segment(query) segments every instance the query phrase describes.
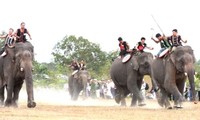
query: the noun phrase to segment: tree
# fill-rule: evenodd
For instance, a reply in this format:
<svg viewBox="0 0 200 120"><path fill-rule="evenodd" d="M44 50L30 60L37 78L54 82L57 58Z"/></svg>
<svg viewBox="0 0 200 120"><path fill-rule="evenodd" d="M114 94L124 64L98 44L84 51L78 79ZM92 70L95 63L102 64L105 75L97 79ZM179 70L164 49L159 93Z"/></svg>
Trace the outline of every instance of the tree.
<svg viewBox="0 0 200 120"><path fill-rule="evenodd" d="M72 60L75 59L79 61L83 59L86 63L88 69L93 76L98 76L98 74L100 71L102 66L104 66L107 62L107 53L101 50L100 46L97 44L93 43L82 37L75 38L77 37L74 36L65 36L61 41L56 44L53 50L52 54L54 57L54 61L62 66L67 68L67 66L71 64Z"/></svg>
<svg viewBox="0 0 200 120"><path fill-rule="evenodd" d="M2 48L3 47L5 43L5 39L1 39L0 37L0 48ZM0 35L1 36L5 35L7 33L4 31L2 31Z"/></svg>

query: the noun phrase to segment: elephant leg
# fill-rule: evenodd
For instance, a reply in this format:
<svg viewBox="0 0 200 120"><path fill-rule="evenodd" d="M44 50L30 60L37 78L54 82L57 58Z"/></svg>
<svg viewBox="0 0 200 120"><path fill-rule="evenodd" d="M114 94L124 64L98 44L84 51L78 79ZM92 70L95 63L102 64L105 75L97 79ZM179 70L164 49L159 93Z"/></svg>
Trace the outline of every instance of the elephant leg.
<svg viewBox="0 0 200 120"><path fill-rule="evenodd" d="M138 78L137 82L138 88L140 90L140 94L141 92L141 88L143 80L143 76L142 76ZM141 100L142 99L138 99L138 106L142 106L146 105L144 101L145 97L145 96L141 94L142 95L143 99Z"/></svg>
<svg viewBox="0 0 200 120"><path fill-rule="evenodd" d="M122 97L121 100L121 106L126 106L126 102L125 97Z"/></svg>
<svg viewBox="0 0 200 120"><path fill-rule="evenodd" d="M79 88L75 88L73 92L72 100L77 101L79 96L80 90L77 89Z"/></svg>
<svg viewBox="0 0 200 120"><path fill-rule="evenodd" d="M84 101L87 97L87 91L86 88L87 90L86 85L88 84L84 84L83 91L83 99Z"/></svg>
<svg viewBox="0 0 200 120"><path fill-rule="evenodd" d="M18 107L18 103L19 93L22 87L23 83L23 81L21 81L21 82L15 85L14 87L14 91L12 92L14 92L13 101L13 105L14 107Z"/></svg>
<svg viewBox="0 0 200 120"><path fill-rule="evenodd" d="M4 105L4 101L5 97L4 94L5 90L4 92L5 88L5 86L4 86L0 88L0 107Z"/></svg>
<svg viewBox="0 0 200 120"><path fill-rule="evenodd" d="M182 103L183 99L181 94L178 89L175 83L171 82L173 83L170 82L169 83L165 83L165 87L167 91L173 95L174 95L175 99L177 102L177 106L175 107L180 108L182 107Z"/></svg>
<svg viewBox="0 0 200 120"><path fill-rule="evenodd" d="M165 108L169 109L173 109L172 108L168 98L168 92L167 94L166 90L161 87L160 88L160 93L156 93L158 104L162 107L166 106L165 107Z"/></svg>
<svg viewBox="0 0 200 120"><path fill-rule="evenodd" d="M160 92L157 92L156 95L157 100L159 105L162 107L163 107L165 102L164 95L165 95L164 90L163 88L160 88Z"/></svg>
<svg viewBox="0 0 200 120"><path fill-rule="evenodd" d="M165 108L170 109L172 109L172 107L169 100L168 95L168 94L164 89L162 92L162 97L164 104Z"/></svg>
<svg viewBox="0 0 200 120"><path fill-rule="evenodd" d="M136 103L134 102L135 98L138 98L136 99L142 103L144 103L144 97L143 97L141 92L138 87L137 83L137 79L133 79L132 76L129 76L128 81L126 82L128 82L127 86L131 93L133 93L134 100L132 102L134 103L131 103L131 106L135 106ZM138 76L133 77L135 78Z"/></svg>
<svg viewBox="0 0 200 120"><path fill-rule="evenodd" d="M134 94L132 94L132 96L131 107L133 107L137 105L137 101L138 99L136 95Z"/></svg>
<svg viewBox="0 0 200 120"><path fill-rule="evenodd" d="M128 94L130 94L130 91L127 89L123 89L122 91L121 102L121 106L127 106L126 101L126 99L125 99Z"/></svg>
<svg viewBox="0 0 200 120"><path fill-rule="evenodd" d="M14 82L12 78L10 77L8 77L7 81L8 81L7 85L6 89L7 87L7 98L5 102L5 106L8 107L10 107L12 104L12 98L13 92Z"/></svg>
<svg viewBox="0 0 200 120"><path fill-rule="evenodd" d="M30 81L26 79L25 81L26 85L26 89L28 97L27 106L28 108L32 108L36 107L36 102L34 100L33 85L32 79L31 81Z"/></svg>
<svg viewBox="0 0 200 120"><path fill-rule="evenodd" d="M121 102L122 92L121 93L122 89L121 88L116 86L115 93L116 93L115 96L115 102L119 104Z"/></svg>
<svg viewBox="0 0 200 120"><path fill-rule="evenodd" d="M82 92L83 96L83 100L85 100L87 98L86 89L83 89L83 94Z"/></svg>
<svg viewBox="0 0 200 120"><path fill-rule="evenodd" d="M183 96L185 84L185 80L176 80L178 81L177 85L178 89L182 96ZM181 106L177 106L179 105L178 100L179 99L175 97L174 103L174 107L183 107Z"/></svg>

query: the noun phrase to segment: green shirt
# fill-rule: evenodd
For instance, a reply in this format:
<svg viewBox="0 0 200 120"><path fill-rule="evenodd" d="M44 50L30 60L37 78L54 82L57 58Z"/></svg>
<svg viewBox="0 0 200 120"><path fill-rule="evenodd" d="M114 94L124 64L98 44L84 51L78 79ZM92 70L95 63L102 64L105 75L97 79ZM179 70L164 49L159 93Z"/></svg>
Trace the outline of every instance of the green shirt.
<svg viewBox="0 0 200 120"><path fill-rule="evenodd" d="M164 38L164 40L161 40L160 43L161 48L169 48L170 46L169 42L168 42L167 38Z"/></svg>

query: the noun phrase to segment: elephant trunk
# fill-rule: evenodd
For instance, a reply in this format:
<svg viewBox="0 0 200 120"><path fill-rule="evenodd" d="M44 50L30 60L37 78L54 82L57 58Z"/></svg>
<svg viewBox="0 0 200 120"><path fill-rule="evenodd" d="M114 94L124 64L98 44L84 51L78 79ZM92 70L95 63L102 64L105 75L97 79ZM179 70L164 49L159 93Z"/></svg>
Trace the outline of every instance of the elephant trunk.
<svg viewBox="0 0 200 120"><path fill-rule="evenodd" d="M193 65L189 65L185 66L185 75L187 75L189 80L190 85L192 93L192 101L195 101L196 91L195 93L195 88L194 77L194 73L195 73Z"/></svg>
<svg viewBox="0 0 200 120"><path fill-rule="evenodd" d="M28 51L27 50L22 53L22 57L20 61L21 61L20 66L20 71L23 72L24 72L24 73L25 80L27 93L28 97L28 102L27 106L30 108L34 108L36 105L36 103L34 101L33 89L33 85L32 70L32 54Z"/></svg>
<svg viewBox="0 0 200 120"><path fill-rule="evenodd" d="M33 87L33 83L32 72L32 68L31 67L27 67L27 65L24 69L25 75L25 79L26 87L28 98L28 103L30 103L34 102L34 98Z"/></svg>
<svg viewBox="0 0 200 120"><path fill-rule="evenodd" d="M88 76L86 75L82 75L81 79L82 79L83 93L83 99L87 98L87 93L86 92L87 86Z"/></svg>

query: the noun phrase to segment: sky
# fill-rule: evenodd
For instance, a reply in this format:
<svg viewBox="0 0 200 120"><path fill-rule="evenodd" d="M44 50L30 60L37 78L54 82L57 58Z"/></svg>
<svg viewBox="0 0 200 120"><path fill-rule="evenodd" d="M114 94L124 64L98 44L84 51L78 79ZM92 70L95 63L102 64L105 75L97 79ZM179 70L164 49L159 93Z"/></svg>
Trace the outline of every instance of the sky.
<svg viewBox="0 0 200 120"><path fill-rule="evenodd" d="M35 59L39 62L49 62L53 61L53 57L51 54L56 43L63 39L67 35L74 35L77 37L81 36L92 42L99 44L104 51L115 51L119 49L117 39L119 36L129 43L132 49L141 37L145 37L147 45L155 49L151 51L154 55L159 51L160 45L155 43L151 40L151 36L155 36L156 33L161 32L151 16L152 14L160 26L165 35L170 36L172 33L172 29L176 28L183 39L188 41L188 43L184 45L189 45L193 48L196 58L200 60L200 55L198 52L200 49L198 44L200 24L200 17L199 13L200 9L198 0L39 0L2 0L0 10L1 14L0 25L0 31L7 31L10 27L15 29L19 28L21 22L26 22L26 27L29 31L32 37L31 43L34 45L35 53L36 54Z"/></svg>

